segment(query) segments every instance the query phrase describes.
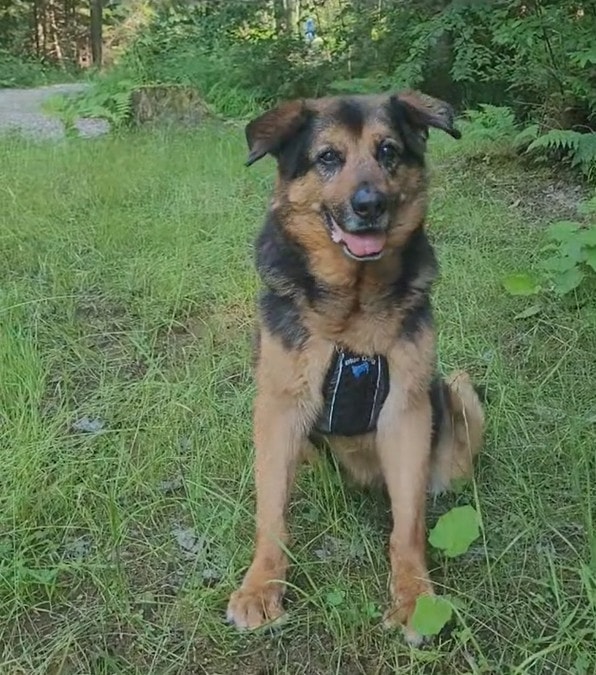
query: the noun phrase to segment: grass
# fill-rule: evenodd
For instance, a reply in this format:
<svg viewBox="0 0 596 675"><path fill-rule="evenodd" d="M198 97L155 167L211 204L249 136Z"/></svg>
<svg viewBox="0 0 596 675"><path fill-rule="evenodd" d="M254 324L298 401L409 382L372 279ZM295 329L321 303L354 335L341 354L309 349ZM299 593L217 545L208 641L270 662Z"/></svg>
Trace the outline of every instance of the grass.
<svg viewBox="0 0 596 675"><path fill-rule="evenodd" d="M448 561L431 552L432 577L461 603L455 628L425 651L406 648L399 635L382 631L379 619L387 597L388 506L377 495L350 491L327 462L303 470L291 508L294 565L290 579L288 621L278 634L238 635L222 621L227 600L250 560L253 523L249 349L256 281L252 266L251 241L262 219L273 168L269 160L246 171L241 131L209 128L189 134L139 134L35 145L13 139L0 140L0 505L0 672L9 673L269 674L484 673L593 673L596 668L596 541L592 533L596 480L594 459L596 316L593 302L551 304L538 318L514 319L528 302L504 295L500 280L506 273L532 265L551 213L543 198L528 198L541 180L506 164L469 164L454 141L435 139L431 229L443 269L436 295L442 367L467 367L492 391L487 439L474 488L429 505L429 527L453 504L473 503L482 511L484 538L463 557Z"/></svg>

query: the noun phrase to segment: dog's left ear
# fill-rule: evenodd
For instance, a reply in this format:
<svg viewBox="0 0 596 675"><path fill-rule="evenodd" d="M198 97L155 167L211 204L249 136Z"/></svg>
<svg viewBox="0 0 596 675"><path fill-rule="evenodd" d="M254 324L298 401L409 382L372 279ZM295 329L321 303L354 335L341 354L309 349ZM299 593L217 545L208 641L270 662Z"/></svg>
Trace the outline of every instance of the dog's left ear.
<svg viewBox="0 0 596 675"><path fill-rule="evenodd" d="M416 91L404 91L392 97L392 104L402 109L411 125L423 133L423 137L427 138L429 127L441 129L456 139L461 139L461 132L454 127L455 117L455 112L452 106L445 102Z"/></svg>
<svg viewBox="0 0 596 675"><path fill-rule="evenodd" d="M297 134L306 122L308 117L306 101L302 100L295 100L280 104L279 106L266 112L248 123L245 129L246 137L249 149L249 154L245 166L249 166L267 154L277 157L284 146L291 138Z"/></svg>

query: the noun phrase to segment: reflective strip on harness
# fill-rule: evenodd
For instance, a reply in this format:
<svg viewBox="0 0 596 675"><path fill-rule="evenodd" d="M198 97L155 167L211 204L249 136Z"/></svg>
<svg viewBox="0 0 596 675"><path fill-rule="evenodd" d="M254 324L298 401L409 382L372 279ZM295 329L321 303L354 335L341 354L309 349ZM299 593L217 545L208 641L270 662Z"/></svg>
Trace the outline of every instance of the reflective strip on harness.
<svg viewBox="0 0 596 675"><path fill-rule="evenodd" d="M384 356L363 356L337 349L327 371L323 387L324 403L322 412L314 429L320 433L347 436L361 435L376 429L379 415L389 391L389 376L387 360Z"/></svg>

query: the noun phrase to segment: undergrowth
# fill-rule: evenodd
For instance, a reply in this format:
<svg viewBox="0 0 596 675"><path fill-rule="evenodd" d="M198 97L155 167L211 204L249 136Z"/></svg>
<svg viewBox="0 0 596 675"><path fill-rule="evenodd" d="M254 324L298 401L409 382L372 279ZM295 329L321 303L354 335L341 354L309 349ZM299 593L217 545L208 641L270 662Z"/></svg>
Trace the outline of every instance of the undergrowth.
<svg viewBox="0 0 596 675"><path fill-rule="evenodd" d="M73 69L60 68L50 63L45 63L37 59L18 57L0 49L0 88L28 87L39 86L72 81L78 78L79 74Z"/></svg>

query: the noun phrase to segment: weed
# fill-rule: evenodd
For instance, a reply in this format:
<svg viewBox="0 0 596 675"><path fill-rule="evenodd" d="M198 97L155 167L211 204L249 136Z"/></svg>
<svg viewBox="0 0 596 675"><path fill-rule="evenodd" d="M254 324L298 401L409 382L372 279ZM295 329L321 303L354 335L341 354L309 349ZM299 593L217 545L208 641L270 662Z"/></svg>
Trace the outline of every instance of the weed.
<svg viewBox="0 0 596 675"><path fill-rule="evenodd" d="M581 284L588 286L593 279L596 271L596 223L591 220L585 223L574 221L557 221L547 228L546 233L547 244L542 248L542 253L549 253L548 257L541 258L538 267L540 272L539 276L526 272L520 272L507 276L503 281L505 289L512 295L534 295L551 292L559 296L564 296L576 291ZM592 217L596 210L596 197L581 206L585 213Z"/></svg>

